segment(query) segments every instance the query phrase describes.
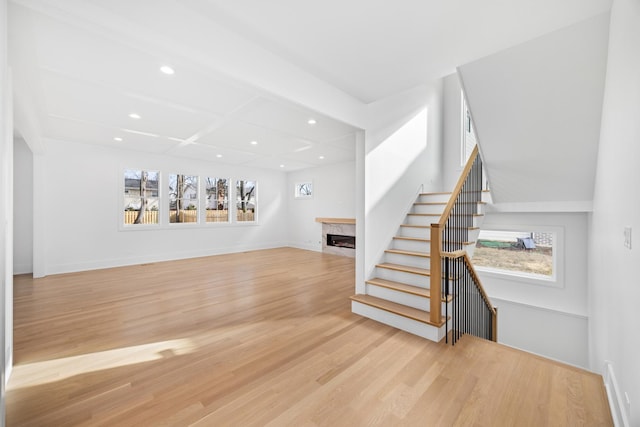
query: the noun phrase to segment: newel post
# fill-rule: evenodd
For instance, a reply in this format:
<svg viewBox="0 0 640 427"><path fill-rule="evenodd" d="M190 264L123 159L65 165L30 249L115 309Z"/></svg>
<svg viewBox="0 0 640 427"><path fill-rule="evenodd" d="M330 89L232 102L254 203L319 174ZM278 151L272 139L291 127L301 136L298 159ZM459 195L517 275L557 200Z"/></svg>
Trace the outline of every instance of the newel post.
<svg viewBox="0 0 640 427"><path fill-rule="evenodd" d="M430 321L435 324L439 325L441 322L441 301L442 297L441 292L442 287L441 254L441 236L442 236L440 224L431 224L430 261Z"/></svg>

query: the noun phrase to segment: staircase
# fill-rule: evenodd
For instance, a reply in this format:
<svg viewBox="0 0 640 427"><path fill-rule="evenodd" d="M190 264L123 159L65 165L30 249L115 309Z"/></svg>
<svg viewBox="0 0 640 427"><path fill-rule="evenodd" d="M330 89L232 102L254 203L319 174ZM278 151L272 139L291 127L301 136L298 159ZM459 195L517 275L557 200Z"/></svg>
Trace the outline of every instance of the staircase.
<svg viewBox="0 0 640 427"><path fill-rule="evenodd" d="M351 297L353 312L419 336L438 342L446 335L445 316L441 316L439 323L430 320L430 282L431 224L438 222L451 196L451 193L424 193L419 195L393 238L380 263L377 264L372 278L366 281L365 294L358 294ZM473 215L473 226L469 228L469 241L461 242L464 250L471 255L474 249L479 230L480 223L483 217L482 208L483 202L478 202L478 207ZM442 313L450 313L452 297L441 297Z"/></svg>
<svg viewBox="0 0 640 427"><path fill-rule="evenodd" d="M470 334L497 342L497 308L492 305L470 260L479 234L485 197L489 199L489 193L483 190L484 185L482 160L476 144L452 193L431 193L419 194L384 254L380 263L376 265L373 277L365 282L365 293L351 296L353 312L436 342L447 336L450 330L453 346L463 334Z"/></svg>

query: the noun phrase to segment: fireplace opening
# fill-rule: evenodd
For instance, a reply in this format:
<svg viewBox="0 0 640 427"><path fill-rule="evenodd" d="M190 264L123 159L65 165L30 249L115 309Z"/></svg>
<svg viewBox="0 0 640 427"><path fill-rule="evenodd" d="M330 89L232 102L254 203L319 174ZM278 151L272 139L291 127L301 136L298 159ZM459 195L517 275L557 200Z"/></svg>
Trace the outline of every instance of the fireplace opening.
<svg viewBox="0 0 640 427"><path fill-rule="evenodd" d="M330 246L346 248L355 249L355 236L347 236L341 235L327 234L327 246Z"/></svg>

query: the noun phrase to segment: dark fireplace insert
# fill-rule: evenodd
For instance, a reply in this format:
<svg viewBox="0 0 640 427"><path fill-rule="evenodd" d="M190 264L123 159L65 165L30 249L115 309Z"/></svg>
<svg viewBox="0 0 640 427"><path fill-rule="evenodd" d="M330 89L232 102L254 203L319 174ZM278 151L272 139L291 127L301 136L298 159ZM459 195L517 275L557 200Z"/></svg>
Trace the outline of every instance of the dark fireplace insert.
<svg viewBox="0 0 640 427"><path fill-rule="evenodd" d="M330 246L346 248L355 249L355 236L348 236L331 234L327 234L327 246Z"/></svg>

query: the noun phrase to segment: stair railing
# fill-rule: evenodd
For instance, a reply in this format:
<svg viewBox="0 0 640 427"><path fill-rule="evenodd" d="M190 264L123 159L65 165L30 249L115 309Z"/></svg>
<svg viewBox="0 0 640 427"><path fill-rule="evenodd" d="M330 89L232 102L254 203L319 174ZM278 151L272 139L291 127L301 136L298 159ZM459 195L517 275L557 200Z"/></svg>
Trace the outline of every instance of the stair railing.
<svg viewBox="0 0 640 427"><path fill-rule="evenodd" d="M452 304L454 308L461 303L453 313L453 327L460 326L460 333L473 333L477 327L466 327L470 324L478 322L485 314L479 314L482 310L487 311L493 331L489 339L496 341L497 337L495 327L497 312L490 303L473 267L464 250L464 246L470 244L469 231L473 226L479 203L482 198L482 161L475 146L463 170L456 186L438 222L431 224L430 321L440 323L442 318L441 301L444 292L447 303L450 296L460 300ZM468 296L476 292L485 303L484 308L469 302ZM464 283L465 279L476 291L470 291L466 286L462 292L454 283L459 279ZM444 304L446 308L445 319L449 317L448 304Z"/></svg>
<svg viewBox="0 0 640 427"><path fill-rule="evenodd" d="M453 252L442 252L444 279L444 292L446 301L452 300L452 344L453 346L464 333L493 341L497 341L497 309L491 305L490 301L479 280L466 251L461 250ZM445 316L447 320L447 330L449 313L446 305Z"/></svg>

